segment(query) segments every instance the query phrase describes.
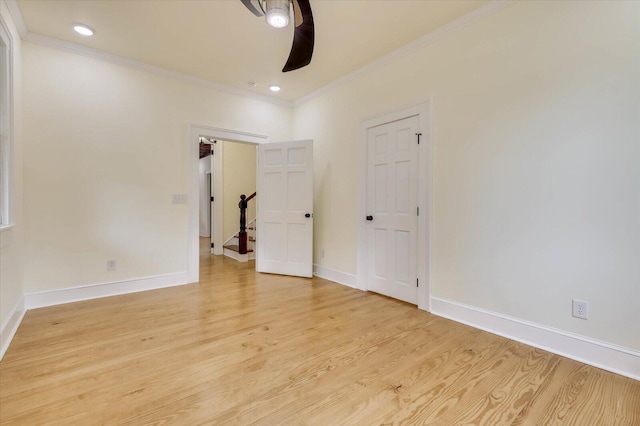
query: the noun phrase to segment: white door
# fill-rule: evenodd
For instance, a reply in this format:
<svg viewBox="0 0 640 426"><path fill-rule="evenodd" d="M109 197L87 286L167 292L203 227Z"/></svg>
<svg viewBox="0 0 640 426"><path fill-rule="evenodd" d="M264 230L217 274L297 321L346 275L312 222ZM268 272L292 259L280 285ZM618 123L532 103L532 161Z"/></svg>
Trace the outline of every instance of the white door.
<svg viewBox="0 0 640 426"><path fill-rule="evenodd" d="M367 133L367 216L368 269L367 289L414 304L417 304L417 226L418 204L417 197L418 151L417 136L419 121L418 115L370 128Z"/></svg>
<svg viewBox="0 0 640 426"><path fill-rule="evenodd" d="M258 148L257 201L257 220L256 239L257 243L256 270L262 272L308 277L312 276L313 230L313 170L312 141L287 142L260 144Z"/></svg>
<svg viewBox="0 0 640 426"><path fill-rule="evenodd" d="M207 205L208 209L207 213L208 213L207 219L210 233L211 253L213 254L214 233L213 232L213 204L214 200L213 195L213 189L212 185L213 181L213 173L206 173L206 195L208 198L208 203ZM211 159L211 163L213 163L213 159Z"/></svg>

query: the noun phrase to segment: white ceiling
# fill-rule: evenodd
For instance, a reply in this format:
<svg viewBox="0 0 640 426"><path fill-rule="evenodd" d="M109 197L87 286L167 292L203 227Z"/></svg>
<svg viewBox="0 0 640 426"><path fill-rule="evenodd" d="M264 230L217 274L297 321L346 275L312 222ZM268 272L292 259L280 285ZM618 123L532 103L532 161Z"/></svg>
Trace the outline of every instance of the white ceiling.
<svg viewBox="0 0 640 426"><path fill-rule="evenodd" d="M293 26L280 30L271 28L260 18L255 17L237 0L17 0L18 4L29 32L72 42L130 59L165 68L232 87L287 100L296 100L351 72L487 3L487 0L311 0L316 32L314 56L310 66L287 73L280 72L291 49ZM73 23L83 23L95 29L95 35L89 38L78 36L72 29ZM282 91L274 95L267 89L270 84L282 85ZM249 80L258 83L254 89L248 87Z"/></svg>

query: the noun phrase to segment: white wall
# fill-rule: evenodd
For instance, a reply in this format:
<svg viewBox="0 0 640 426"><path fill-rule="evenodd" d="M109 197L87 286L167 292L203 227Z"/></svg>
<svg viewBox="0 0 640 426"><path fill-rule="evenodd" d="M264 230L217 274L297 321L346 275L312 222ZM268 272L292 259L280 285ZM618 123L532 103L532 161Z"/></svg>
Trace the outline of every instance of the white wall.
<svg viewBox="0 0 640 426"><path fill-rule="evenodd" d="M24 170L25 209L27 222L24 285L27 293L187 271L188 215L186 204L171 204L171 194L187 193L187 125L192 123L269 136L276 140L290 138L292 112L289 108L193 85L158 75L26 42L23 46L24 74L24 139L26 163ZM117 271L106 272L107 259L117 260Z"/></svg>
<svg viewBox="0 0 640 426"><path fill-rule="evenodd" d="M210 156L199 159L199 190L200 198L199 207L200 205L199 214L199 232L201 237L211 237L210 230L211 226L210 217L211 204L210 199L210 189L208 186L208 182L209 178L207 174L212 172L211 163L212 157Z"/></svg>
<svg viewBox="0 0 640 426"><path fill-rule="evenodd" d="M5 231L0 234L2 241L0 252L0 331L2 331L2 338L0 342L0 358L3 350L14 323L18 320L19 312L16 312L16 308L20 309L19 305L23 294L22 274L23 270L22 263L24 231L25 227L23 216L23 152L22 119L22 44L13 20L4 1L0 1L0 17L9 29L13 45L12 59L13 63L13 116L12 125L14 138L13 143L13 217L12 222L16 225L9 231Z"/></svg>
<svg viewBox="0 0 640 426"><path fill-rule="evenodd" d="M316 263L345 273L356 273L356 209L357 128L361 120L433 97L433 140L432 295L631 348L640 349L640 73L640 2L536 2L519 2L468 25L329 90L295 107L293 139L314 138ZM590 301L589 321L571 318L571 298ZM323 248L325 259L317 258Z"/></svg>
<svg viewBox="0 0 640 426"><path fill-rule="evenodd" d="M240 200L240 195L244 194L248 197L256 191L256 145L224 141L223 156L223 185L224 183L223 226L224 232L223 236L224 242L239 231L239 211L238 204ZM246 214L247 222L255 218L256 212L256 199L249 201Z"/></svg>

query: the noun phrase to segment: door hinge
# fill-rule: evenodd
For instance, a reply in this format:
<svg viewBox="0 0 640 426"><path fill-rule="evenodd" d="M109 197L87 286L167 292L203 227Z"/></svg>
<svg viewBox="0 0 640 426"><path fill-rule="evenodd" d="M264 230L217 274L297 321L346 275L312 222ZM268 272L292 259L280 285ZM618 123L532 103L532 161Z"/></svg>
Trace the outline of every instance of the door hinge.
<svg viewBox="0 0 640 426"><path fill-rule="evenodd" d="M419 207L417 207L417 216L419 216Z"/></svg>
<svg viewBox="0 0 640 426"><path fill-rule="evenodd" d="M211 248L214 248L214 243L211 243Z"/></svg>
<svg viewBox="0 0 640 426"><path fill-rule="evenodd" d="M420 137L422 134L423 133L418 133L420 132L416 133L417 139L417 143L420 144Z"/></svg>
<svg viewBox="0 0 640 426"><path fill-rule="evenodd" d="M417 277L416 282L416 287L419 287L419 280Z"/></svg>
<svg viewBox="0 0 640 426"><path fill-rule="evenodd" d="M210 153L212 155L214 155L214 150L211 150Z"/></svg>
<svg viewBox="0 0 640 426"><path fill-rule="evenodd" d="M212 195L210 201L213 202L214 202L214 198Z"/></svg>

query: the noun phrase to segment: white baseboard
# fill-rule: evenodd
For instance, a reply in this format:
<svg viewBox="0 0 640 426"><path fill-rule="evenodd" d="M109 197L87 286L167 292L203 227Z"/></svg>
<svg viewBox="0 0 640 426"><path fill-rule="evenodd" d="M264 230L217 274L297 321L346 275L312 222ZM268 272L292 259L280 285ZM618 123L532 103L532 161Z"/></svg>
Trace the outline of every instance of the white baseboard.
<svg viewBox="0 0 640 426"><path fill-rule="evenodd" d="M640 381L640 352L635 350L556 329L535 323L451 301L432 297L431 302L431 313L526 344L584 363Z"/></svg>
<svg viewBox="0 0 640 426"><path fill-rule="evenodd" d="M100 283L76 287L25 294L25 305L27 309L31 309L93 299L169 287L181 285L189 283L189 276L187 271L178 273L146 277L125 280L121 281Z"/></svg>
<svg viewBox="0 0 640 426"><path fill-rule="evenodd" d="M256 258L255 253L255 251L249 252L245 254L241 254L233 250L232 250L225 248L223 250L223 255L231 258L238 261L239 262L246 262L250 260L254 260Z"/></svg>
<svg viewBox="0 0 640 426"><path fill-rule="evenodd" d="M321 265L313 264L313 275L331 281L353 288L358 289L357 284L357 279L356 275L340 271L325 267Z"/></svg>
<svg viewBox="0 0 640 426"><path fill-rule="evenodd" d="M26 312L24 297L21 297L16 304L5 321L0 327L0 359L1 361L10 344Z"/></svg>

